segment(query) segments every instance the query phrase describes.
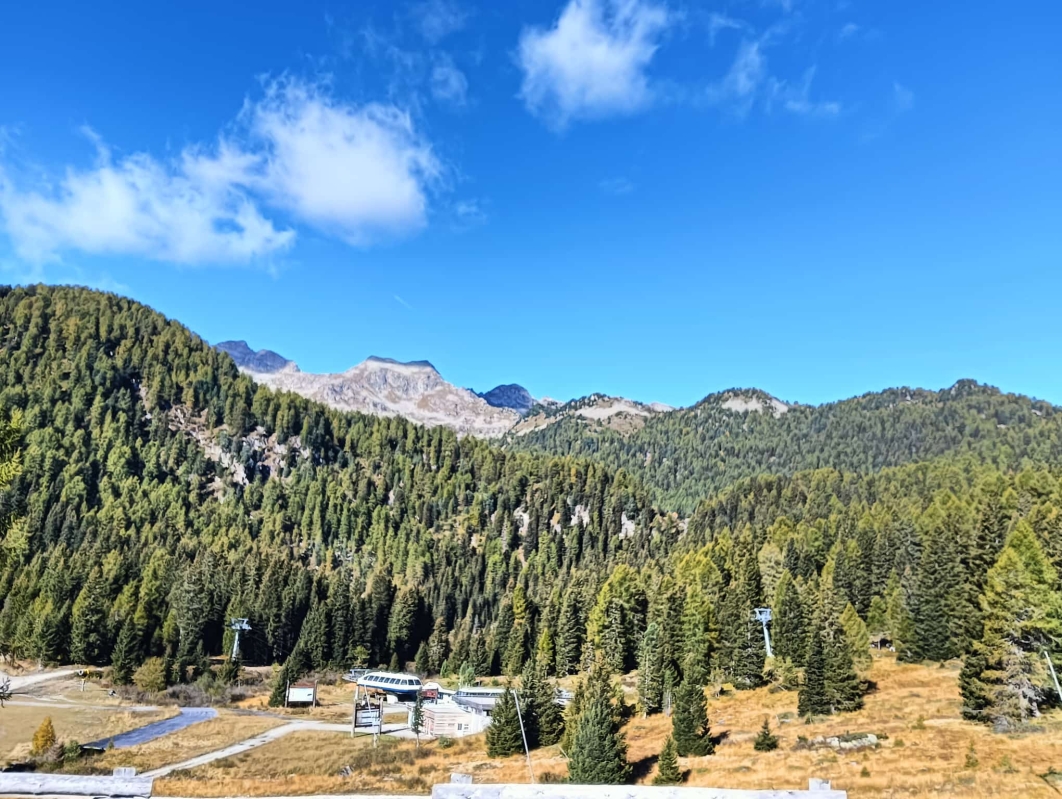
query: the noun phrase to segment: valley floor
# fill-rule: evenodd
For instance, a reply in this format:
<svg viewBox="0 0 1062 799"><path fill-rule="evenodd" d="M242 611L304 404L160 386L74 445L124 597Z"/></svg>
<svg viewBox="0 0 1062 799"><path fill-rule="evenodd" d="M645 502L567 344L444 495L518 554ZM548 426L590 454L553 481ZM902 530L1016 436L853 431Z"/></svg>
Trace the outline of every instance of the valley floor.
<svg viewBox="0 0 1062 799"><path fill-rule="evenodd" d="M905 665L887 655L876 657L870 676L875 684L863 710L807 725L796 716L796 694L762 690L728 694L708 700L712 731L722 738L713 756L681 759L687 785L736 788L805 788L810 777L828 779L854 797L1051 797L1062 791L1062 712L1052 712L1023 734L1002 735L961 719L957 663L941 666ZM218 717L137 747L110 751L69 765L65 770L107 774L113 766L133 766L142 772L156 770L155 795L188 797L263 796L366 793L426 795L434 783L448 782L452 772L471 773L476 782L528 782L528 768L524 757L488 758L483 735L455 741L446 749L434 741L416 742L387 737L374 749L369 735L351 739L341 719L343 687L335 687L335 702L309 716L221 710ZM56 680L24 702L0 710L0 756L24 754L33 730L44 715L51 715L60 738L83 740L128 729L177 711L172 708L137 711L112 704L101 687L92 686L83 694L72 680ZM656 772L656 758L671 727L669 718L633 718L625 727L637 782L649 783ZM801 739L873 733L880 741L876 748L844 752L804 744ZM563 778L568 767L558 746L533 752L533 768L538 781ZM757 753L752 742L766 716L781 741L778 751ZM214 752L216 759L173 770L168 768ZM233 745L258 738L260 745L243 752ZM635 675L626 676L623 685L632 691Z"/></svg>
<svg viewBox="0 0 1062 799"><path fill-rule="evenodd" d="M807 725L796 716L796 694L758 691L727 694L710 700L709 711L714 734L726 734L712 757L682 759L689 786L748 788L805 788L810 777L828 779L854 797L1049 797L1060 793L1053 770L1062 768L1062 712L1049 715L1033 730L1017 735L996 735L988 728L961 720L957 664L942 666L904 665L885 655L876 659L870 676L877 688L867 696L865 709ZM369 738L351 739L344 734L301 731L251 751L156 781L156 794L176 796L264 796L364 792L426 794L433 783L449 781L451 772L471 773L477 782L528 782L527 764L523 757L487 758L483 736L459 740L446 750L433 741L416 749L413 742L386 740L374 752ZM655 760L671 727L667 717L634 718L626 727L630 755L639 782L650 782L655 772ZM858 752L836 752L828 748L799 748L800 739L846 735L873 732L880 740L879 747ZM564 777L567 764L557 746L533 752L533 767L538 780ZM752 741L766 715L780 738L780 749L770 753L754 752Z"/></svg>

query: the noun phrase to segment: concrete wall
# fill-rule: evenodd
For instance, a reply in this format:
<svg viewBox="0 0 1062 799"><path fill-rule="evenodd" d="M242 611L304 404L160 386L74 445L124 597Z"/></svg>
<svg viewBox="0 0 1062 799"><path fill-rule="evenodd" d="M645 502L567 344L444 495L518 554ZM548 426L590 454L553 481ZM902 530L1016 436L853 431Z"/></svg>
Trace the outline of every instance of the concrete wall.
<svg viewBox="0 0 1062 799"><path fill-rule="evenodd" d="M673 787L631 786L600 786L553 784L540 785L441 784L433 786L432 799L848 799L845 791L825 789L809 790L755 790Z"/></svg>
<svg viewBox="0 0 1062 799"><path fill-rule="evenodd" d="M151 778L137 777L86 776L47 774L28 772L14 773L0 773L0 794L25 796L46 794L55 795L90 795L104 797L150 797L153 782Z"/></svg>

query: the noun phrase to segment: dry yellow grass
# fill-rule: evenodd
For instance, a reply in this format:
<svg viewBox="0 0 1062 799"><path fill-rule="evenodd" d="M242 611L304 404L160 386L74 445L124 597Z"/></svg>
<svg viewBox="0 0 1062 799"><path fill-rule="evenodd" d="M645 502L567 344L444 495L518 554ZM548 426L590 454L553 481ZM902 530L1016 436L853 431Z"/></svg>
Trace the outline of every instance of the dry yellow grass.
<svg viewBox="0 0 1062 799"><path fill-rule="evenodd" d="M33 705L9 704L0 711L0 763L22 760L28 755L33 734L45 717L51 717L59 741L76 741L84 743L115 735L171 716L177 712L175 708L163 708L156 711L135 712L117 709L102 710L98 708L66 705Z"/></svg>
<svg viewBox="0 0 1062 799"><path fill-rule="evenodd" d="M73 765L72 771L110 773L113 768L121 766L131 766L142 772L183 761L219 749L255 736L285 722L274 718L233 713L222 709L216 718L190 726L142 745L123 749L108 750L97 756L83 759Z"/></svg>
<svg viewBox="0 0 1062 799"><path fill-rule="evenodd" d="M1062 767L1062 714L1052 712L1037 725L1039 729L1019 735L997 735L985 726L961 721L956 667L904 665L887 656L876 659L870 677L878 684L862 711L806 725L796 717L796 694L761 691L731 693L708 702L713 732L727 735L712 757L682 759L691 786L750 788L802 788L810 777L829 779L855 799L886 797L925 799L929 797L1055 797L1060 791L1043 776ZM477 782L527 782L527 766L523 757L487 758L483 736L461 740L445 751L432 742L416 753L413 742L386 742L375 762L366 752L368 741L338 734L298 732L245 754L156 782L156 794L189 796L265 795L361 792L427 793L433 783L448 781L451 771L471 773ZM671 727L668 718L633 719L626 727L630 757L640 782L650 782L655 772L655 760ZM879 748L855 753L793 750L798 738L846 734L872 732L883 739ZM536 776L566 774L566 762L556 746L532 753ZM757 754L751 743L766 715L781 740L778 751ZM342 766L352 766L352 776L339 776Z"/></svg>
<svg viewBox="0 0 1062 799"><path fill-rule="evenodd" d="M487 757L483 735L457 741L449 748L441 750L435 742L423 743L419 751L413 742L382 738L380 747L373 751L369 735L352 739L341 733L297 732L254 750L157 781L153 790L156 795L206 797L330 794L362 792L427 794L434 783L448 781L453 771L472 773L478 782L528 782L526 760L516 757L497 760ZM564 773L566 767L555 748L534 753L537 771L551 770L558 774ZM351 768L351 776L342 776L339 771L345 767Z"/></svg>

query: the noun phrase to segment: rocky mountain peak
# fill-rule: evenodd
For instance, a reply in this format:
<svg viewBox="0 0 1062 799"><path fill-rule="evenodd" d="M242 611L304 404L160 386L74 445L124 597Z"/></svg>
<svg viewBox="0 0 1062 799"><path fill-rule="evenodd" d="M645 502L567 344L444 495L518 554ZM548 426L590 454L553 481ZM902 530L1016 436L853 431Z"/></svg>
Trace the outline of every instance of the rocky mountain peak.
<svg viewBox="0 0 1062 799"><path fill-rule="evenodd" d="M259 373L273 373L288 369L299 370L294 362L272 351L264 349L256 351L252 350L245 340L219 342L215 345L217 349L229 354L240 368Z"/></svg>
<svg viewBox="0 0 1062 799"><path fill-rule="evenodd" d="M502 408L508 408L514 410L522 416L526 415L534 404L535 400L527 389L517 384L503 384L478 395L493 407Z"/></svg>

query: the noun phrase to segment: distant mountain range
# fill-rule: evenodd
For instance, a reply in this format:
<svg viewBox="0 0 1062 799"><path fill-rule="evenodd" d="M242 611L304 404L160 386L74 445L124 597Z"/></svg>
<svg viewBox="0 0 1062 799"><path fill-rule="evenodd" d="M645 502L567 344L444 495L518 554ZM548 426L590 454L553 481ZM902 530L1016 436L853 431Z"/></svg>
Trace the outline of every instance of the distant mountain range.
<svg viewBox="0 0 1062 799"><path fill-rule="evenodd" d="M461 434L470 434L485 438L499 438L509 433L520 436L566 419L580 420L591 426L601 425L619 432L637 430L652 415L674 409L660 403L646 404L627 399L597 394L564 403L547 398L536 399L520 384L504 384L482 393L457 386L445 380L431 363L425 360L406 362L373 356L342 373L303 373L295 362L269 350L254 350L244 341L223 341L214 346L232 357L239 368L259 382L281 390L291 391L338 409L384 416L401 416L428 426L444 425Z"/></svg>

